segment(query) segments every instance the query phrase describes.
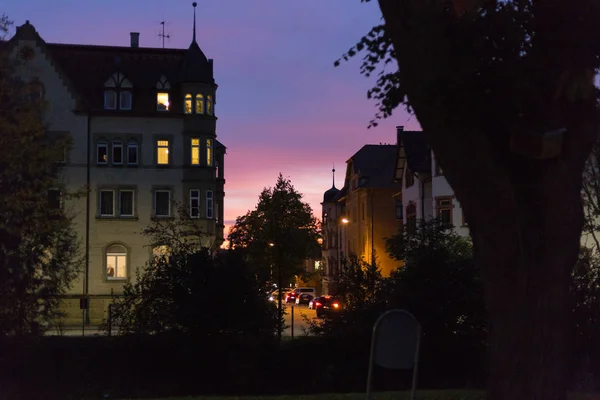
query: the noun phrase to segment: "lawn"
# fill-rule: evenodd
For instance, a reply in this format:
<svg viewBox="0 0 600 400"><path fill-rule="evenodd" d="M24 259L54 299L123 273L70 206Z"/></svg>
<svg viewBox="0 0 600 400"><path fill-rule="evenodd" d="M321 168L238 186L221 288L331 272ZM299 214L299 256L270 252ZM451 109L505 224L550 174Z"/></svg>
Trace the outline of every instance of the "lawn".
<svg viewBox="0 0 600 400"><path fill-rule="evenodd" d="M365 400L365 393L351 393L347 394L331 393L329 394L295 395L275 396L250 396L228 397L209 396L191 397L181 397L155 400ZM417 400L483 400L484 396L482 391L457 390L445 390L431 391L423 390L416 393ZM409 392L379 392L374 394L373 400L409 400ZM588 394L574 394L569 395L570 400L600 400L600 395Z"/></svg>

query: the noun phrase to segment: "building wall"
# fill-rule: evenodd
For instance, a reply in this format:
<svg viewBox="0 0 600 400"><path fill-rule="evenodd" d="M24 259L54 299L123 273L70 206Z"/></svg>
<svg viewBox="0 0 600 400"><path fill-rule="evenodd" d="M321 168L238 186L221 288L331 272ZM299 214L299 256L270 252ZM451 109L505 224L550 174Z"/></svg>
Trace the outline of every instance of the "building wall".
<svg viewBox="0 0 600 400"><path fill-rule="evenodd" d="M452 222L458 235L466 237L469 236L469 231L463 219L462 209L454 194L453 190L443 175L434 175L432 178L432 190L431 205L435 210L436 204L436 199L440 197L452 197L453 208L452 211Z"/></svg>

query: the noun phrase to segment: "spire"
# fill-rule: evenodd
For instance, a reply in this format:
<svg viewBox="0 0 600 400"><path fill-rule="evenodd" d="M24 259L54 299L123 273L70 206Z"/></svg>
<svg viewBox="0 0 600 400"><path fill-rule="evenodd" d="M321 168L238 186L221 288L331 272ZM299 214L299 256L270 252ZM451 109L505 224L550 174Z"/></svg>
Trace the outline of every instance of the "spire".
<svg viewBox="0 0 600 400"><path fill-rule="evenodd" d="M333 186L331 187L335 188L335 166L333 163L332 175L333 173Z"/></svg>
<svg viewBox="0 0 600 400"><path fill-rule="evenodd" d="M196 42L196 12L197 2L193 2L192 4L194 9L193 20L193 42Z"/></svg>

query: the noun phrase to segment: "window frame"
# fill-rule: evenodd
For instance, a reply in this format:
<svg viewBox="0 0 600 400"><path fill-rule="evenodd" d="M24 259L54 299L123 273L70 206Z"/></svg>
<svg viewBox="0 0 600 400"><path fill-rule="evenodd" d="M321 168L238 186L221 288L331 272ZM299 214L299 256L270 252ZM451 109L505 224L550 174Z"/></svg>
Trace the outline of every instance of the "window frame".
<svg viewBox="0 0 600 400"><path fill-rule="evenodd" d="M170 105L169 94L170 94L168 90L160 89L159 89L156 94L156 111L161 112L168 112L169 110ZM159 106L164 103L159 103L159 97L162 95L166 95L166 104L164 104L164 109Z"/></svg>
<svg viewBox="0 0 600 400"><path fill-rule="evenodd" d="M136 213L135 200L135 190L133 189L121 189L119 190L118 199L118 205L119 217L123 217L130 218L135 217ZM124 193L131 193L131 214L124 214L122 211L122 196L120 196Z"/></svg>
<svg viewBox="0 0 600 400"><path fill-rule="evenodd" d="M453 214L454 204L453 200L453 196L439 196L435 198L436 204L436 216L444 226L454 226L453 219L454 215ZM442 221L442 213L447 211L449 215L449 221ZM446 204L441 204L444 202L449 202Z"/></svg>
<svg viewBox="0 0 600 400"><path fill-rule="evenodd" d="M112 144L111 149L112 157L111 162L112 160L112 164L119 165L123 165L123 142L119 140L113 140L111 146ZM116 161L115 153L115 149L120 149L120 161Z"/></svg>
<svg viewBox="0 0 600 400"><path fill-rule="evenodd" d="M206 190L205 195L205 213L206 219L214 219L214 194L213 190Z"/></svg>
<svg viewBox="0 0 600 400"><path fill-rule="evenodd" d="M198 166L200 165L201 157L201 147L200 138L198 137L193 137L191 138L190 139L190 165ZM194 156L194 150L198 151L197 152L197 158L195 161ZM196 140L197 144L194 144Z"/></svg>
<svg viewBox="0 0 600 400"><path fill-rule="evenodd" d="M404 216L404 208L402 200L395 200L395 213L396 219L401 220L403 220Z"/></svg>
<svg viewBox="0 0 600 400"><path fill-rule="evenodd" d="M191 93L186 93L184 97L184 114L192 114L194 110L193 103L193 98Z"/></svg>
<svg viewBox="0 0 600 400"><path fill-rule="evenodd" d="M200 218L201 202L201 190L199 189L190 189L189 192L189 214L190 218L194 218L195 219ZM197 206L192 205L194 200L197 200ZM194 215L194 208L196 211L196 215ZM195 192L195 195L193 195L193 192Z"/></svg>
<svg viewBox="0 0 600 400"><path fill-rule="evenodd" d="M51 210L62 210L64 205L63 202L63 194L60 188L54 187L48 189L48 194L47 192L48 200L48 209ZM50 192L58 192L58 195L56 199L58 203L58 207L53 207L52 205L51 196Z"/></svg>
<svg viewBox="0 0 600 400"><path fill-rule="evenodd" d="M118 107L118 103L117 90L114 88L106 88L104 92L104 109L107 110L116 110ZM109 101L108 95L110 95L114 96L113 103L113 107L109 107Z"/></svg>
<svg viewBox="0 0 600 400"><path fill-rule="evenodd" d="M156 189L154 190L153 199L153 214L155 218L170 218L171 216L172 211L171 207L172 197L172 191L168 189ZM161 214L162 215L157 214L158 209L157 205L158 205L157 199L158 199L157 193L167 193L168 195L168 214L165 215Z"/></svg>
<svg viewBox="0 0 600 400"><path fill-rule="evenodd" d="M197 93L194 98L194 113L200 115L204 115L205 111L205 104L204 95L200 93Z"/></svg>
<svg viewBox="0 0 600 400"><path fill-rule="evenodd" d="M107 165L109 162L109 146L108 142L103 141L99 141L96 145L96 164L101 165ZM105 152L106 160L102 162L99 158L99 151L101 147L105 147Z"/></svg>
<svg viewBox="0 0 600 400"><path fill-rule="evenodd" d="M114 243L106 246L104 250L105 255L104 258L104 276L107 281L124 281L128 279L129 273L128 269L129 261L129 249L122 244L118 243ZM125 261L124 272L124 277L116 276L120 270L118 261L119 257L123 257ZM110 257L114 257L114 261L115 269L113 276L109 276L108 270L109 260ZM117 252L116 250L119 246L123 251ZM112 247L114 251L110 251Z"/></svg>
<svg viewBox="0 0 600 400"><path fill-rule="evenodd" d="M206 98L206 102L205 109L206 115L210 115L210 116L214 115L214 104L212 100L212 96L211 95L207 95Z"/></svg>
<svg viewBox="0 0 600 400"><path fill-rule="evenodd" d="M205 144L206 142L206 165L209 166L213 166L214 162L214 143L213 139L209 138L207 138Z"/></svg>
<svg viewBox="0 0 600 400"><path fill-rule="evenodd" d="M119 101L118 105L119 110L129 111L132 110L133 102L133 94L131 90L119 90ZM123 95L128 95L129 97L129 106L124 108L123 104Z"/></svg>
<svg viewBox="0 0 600 400"><path fill-rule="evenodd" d="M127 165L139 165L139 147L137 142L133 141L129 141L127 144ZM136 160L132 163L130 160L130 149L133 149L131 148L135 148L135 155Z"/></svg>
<svg viewBox="0 0 600 400"><path fill-rule="evenodd" d="M405 214L406 216L406 226L409 232L413 232L416 228L417 218L417 212L416 205L415 203L411 201L406 206Z"/></svg>
<svg viewBox="0 0 600 400"><path fill-rule="evenodd" d="M156 160L155 161L157 166L169 166L171 163L171 139L169 138L157 138L155 141L156 156ZM160 142L166 142L166 149L167 162L165 163L161 163L159 162L160 158L160 149L164 149L165 147L160 145Z"/></svg>
<svg viewBox="0 0 600 400"><path fill-rule="evenodd" d="M113 189L99 189L98 194L98 215L102 218L113 218L116 216L115 197L115 190ZM103 214L103 200L102 193L105 192L111 192L112 194L112 203L111 207L112 209L112 213L110 214Z"/></svg>

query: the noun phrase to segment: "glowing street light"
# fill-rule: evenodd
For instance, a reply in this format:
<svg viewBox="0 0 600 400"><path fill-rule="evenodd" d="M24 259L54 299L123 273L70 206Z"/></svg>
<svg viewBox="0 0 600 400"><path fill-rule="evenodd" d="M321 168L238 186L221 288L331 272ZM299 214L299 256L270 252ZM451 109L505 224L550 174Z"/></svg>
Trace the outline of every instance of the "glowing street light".
<svg viewBox="0 0 600 400"><path fill-rule="evenodd" d="M346 218L345 217L341 219L341 222L344 224L348 224L350 221Z"/></svg>

